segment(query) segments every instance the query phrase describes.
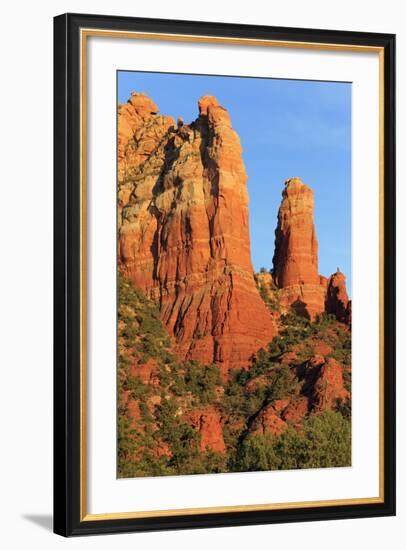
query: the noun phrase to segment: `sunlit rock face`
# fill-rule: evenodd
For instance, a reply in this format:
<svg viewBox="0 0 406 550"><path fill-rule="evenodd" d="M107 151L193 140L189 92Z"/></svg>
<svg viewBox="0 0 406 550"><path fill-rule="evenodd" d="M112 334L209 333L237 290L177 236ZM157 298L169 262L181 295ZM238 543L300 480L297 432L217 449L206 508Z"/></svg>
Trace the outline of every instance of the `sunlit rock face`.
<svg viewBox="0 0 406 550"><path fill-rule="evenodd" d="M318 246L314 221L314 202L313 191L298 178L291 178L286 181L278 214L278 223L275 235L275 251L273 260L274 268L274 278L277 285L282 288L298 284L307 284L320 285L318 269Z"/></svg>
<svg viewBox="0 0 406 550"><path fill-rule="evenodd" d="M312 319L318 314L323 312L325 308L326 284L327 280L318 274L318 246L314 221L314 198L312 189L303 183L300 178L296 177L286 180L282 195L282 199L278 214L278 222L275 234L275 250L273 260L273 275L275 283L282 290L280 298L283 305L292 307L296 312Z"/></svg>
<svg viewBox="0 0 406 550"><path fill-rule="evenodd" d="M144 94L132 94L127 104L118 108L118 147L119 267L123 275L159 303L162 319L174 342L174 348L181 359L195 359L205 363L216 362L225 373L230 368L246 367L253 353L270 341L276 332L273 321L256 288L250 254L247 181L239 137L233 129L228 112L211 96L203 96L199 102L199 117L189 124L156 114L159 108Z"/></svg>

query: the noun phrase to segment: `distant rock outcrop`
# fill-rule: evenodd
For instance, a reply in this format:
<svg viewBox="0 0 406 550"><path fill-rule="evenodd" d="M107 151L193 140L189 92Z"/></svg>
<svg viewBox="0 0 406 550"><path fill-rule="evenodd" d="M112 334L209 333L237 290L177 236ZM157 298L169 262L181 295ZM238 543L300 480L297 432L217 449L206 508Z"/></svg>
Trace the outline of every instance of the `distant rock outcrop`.
<svg viewBox="0 0 406 550"><path fill-rule="evenodd" d="M232 128L228 112L211 96L203 96L199 102L199 117L188 125L179 119L177 125L171 117L157 115L158 107L144 94L132 94L127 105L120 106L118 115L119 231L119 267L124 276L159 304L162 319L174 342L174 349L180 359L196 359L203 363L216 362L225 373L231 368L246 367L252 354L270 341L276 332L274 323L255 285L250 254L246 176L238 135Z"/></svg>
<svg viewBox="0 0 406 550"><path fill-rule="evenodd" d="M314 203L313 190L296 177L286 180L282 196L283 197L278 214L278 223L275 235L275 251L273 260L274 270L274 280L278 287L283 288L298 284L303 285L307 284L316 285L320 284L318 269L318 246L314 222Z"/></svg>
<svg viewBox="0 0 406 550"><path fill-rule="evenodd" d="M327 358L325 362L321 367L313 388L314 394L313 398L314 400L313 406L316 411L331 410L335 408L338 402L344 402L348 399L349 395L344 385L343 370L342 366L339 362L332 358Z"/></svg>
<svg viewBox="0 0 406 550"><path fill-rule="evenodd" d="M203 409L196 409L192 411L187 415L186 420L200 435L199 449L203 452L212 451L218 453L223 454L226 449L223 437L223 433L220 414L216 407L210 406Z"/></svg>
<svg viewBox="0 0 406 550"><path fill-rule="evenodd" d="M338 271L329 278L327 289L326 304L326 312L330 314L334 314L339 321L347 323L350 323L351 315L351 307L346 288L346 279L343 273Z"/></svg>
<svg viewBox="0 0 406 550"><path fill-rule="evenodd" d="M288 427L287 423L283 420L279 416L278 412L273 405L268 405L260 411L258 415L255 419L251 428L251 433L255 435L259 434L261 435L270 434L276 436L278 436L285 431Z"/></svg>
<svg viewBox="0 0 406 550"><path fill-rule="evenodd" d="M282 200L278 214L278 222L275 234L275 250L273 260L273 277L276 284L282 291L280 297L282 304L289 305L299 314L313 319L317 314L324 312L326 291L326 279L318 274L318 246L314 221L314 203L313 190L296 177L286 180L282 196Z"/></svg>

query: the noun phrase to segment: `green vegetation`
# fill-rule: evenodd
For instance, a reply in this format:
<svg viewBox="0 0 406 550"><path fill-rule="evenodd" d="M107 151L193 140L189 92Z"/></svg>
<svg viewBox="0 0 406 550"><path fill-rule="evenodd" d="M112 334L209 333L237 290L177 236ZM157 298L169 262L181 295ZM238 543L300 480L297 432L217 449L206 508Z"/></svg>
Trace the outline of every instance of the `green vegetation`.
<svg viewBox="0 0 406 550"><path fill-rule="evenodd" d="M186 409L207 405L215 400L216 388L222 387L219 369L214 365L204 365L191 361L180 364L170 351L170 340L162 325L156 305L120 276L119 284L118 341L118 477L130 477L203 473L226 471L226 457L212 452L201 453L199 449L200 434L179 415L181 400ZM159 387L141 381L136 368L153 361L153 369L159 382ZM139 419L131 415L132 404L139 410ZM123 403L123 395L128 395L127 401Z"/></svg>
<svg viewBox="0 0 406 550"><path fill-rule="evenodd" d="M129 347L134 346L138 352L142 353L142 361L146 361L151 357L164 357L165 353L169 348L170 343L169 338L160 321L158 308L152 301L147 299L140 290L136 289L131 283L127 281L120 276L118 281L119 293L118 324L119 322L119 335L123 340L125 345Z"/></svg>
<svg viewBox="0 0 406 550"><path fill-rule="evenodd" d="M195 361L180 362L171 352L171 342L161 322L157 306L129 282L119 278L118 338L118 477L125 477L212 473L219 472L348 466L351 460L351 401L338 401L334 410L306 414L296 422L287 421L286 429L278 436L253 432L252 427L262 410L280 400L290 401L310 395L311 389L305 385L305 374L308 362L315 354L318 345L322 343L327 350L325 356L334 358L343 365L344 384L349 393L351 389L351 333L332 316L322 315L313 322L292 312L278 317L279 332L265 349L260 349L247 369L229 371L228 380L223 379L217 365L203 365ZM220 453L200 449L202 435L189 417L196 411L210 411L214 407L218 411L226 452Z"/></svg>
<svg viewBox="0 0 406 550"><path fill-rule="evenodd" d="M319 415L311 416L302 422L302 433L290 428L277 438L271 435L256 435L246 438L239 449L233 466L235 471L247 471L334 467L351 466L351 424L349 420L344 418L339 412L325 411Z"/></svg>
<svg viewBox="0 0 406 550"><path fill-rule="evenodd" d="M269 281L264 280L261 276L253 275L260 295L266 306L267 306L271 313L275 313L280 311L280 307L279 290L277 286L273 282L271 277ZM265 267L260 268L260 275L269 274Z"/></svg>
<svg viewBox="0 0 406 550"><path fill-rule="evenodd" d="M216 388L222 385L220 371L216 365L202 365L195 361L186 361L182 367L172 387L174 394L180 396L188 393L193 396L193 405L204 405L214 402L216 395Z"/></svg>

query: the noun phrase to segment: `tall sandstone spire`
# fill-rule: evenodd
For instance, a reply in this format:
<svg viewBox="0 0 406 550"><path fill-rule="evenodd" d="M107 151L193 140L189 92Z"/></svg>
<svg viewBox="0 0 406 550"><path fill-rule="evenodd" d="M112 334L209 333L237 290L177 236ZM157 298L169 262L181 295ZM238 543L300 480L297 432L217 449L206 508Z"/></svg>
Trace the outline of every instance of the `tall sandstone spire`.
<svg viewBox="0 0 406 550"><path fill-rule="evenodd" d="M313 190L296 177L287 180L282 194L283 198L278 213L278 223L275 235L275 252L273 260L275 282L281 289L296 284L319 284L318 263L318 246L314 222L314 203Z"/></svg>
<svg viewBox="0 0 406 550"><path fill-rule="evenodd" d="M313 319L317 314L324 312L326 295L327 279L318 274L318 246L314 222L314 198L312 189L304 184L300 178L296 177L286 180L282 196L282 200L278 214L278 222L275 234L275 251L273 259L273 275L275 283L281 290L281 300L283 304L292 306L298 313Z"/></svg>
<svg viewBox="0 0 406 550"><path fill-rule="evenodd" d="M193 123L185 124L179 119L177 126L171 117L157 115L158 107L144 94L132 94L127 104L119 107L118 117L119 231L119 267L123 275L159 304L162 319L175 343L175 349L180 359L195 359L205 363L215 362L224 370L246 366L253 353L270 341L276 332L272 319L257 290L253 276L249 241L247 180L239 137L232 128L228 112L211 96L203 96L199 102L199 116Z"/></svg>

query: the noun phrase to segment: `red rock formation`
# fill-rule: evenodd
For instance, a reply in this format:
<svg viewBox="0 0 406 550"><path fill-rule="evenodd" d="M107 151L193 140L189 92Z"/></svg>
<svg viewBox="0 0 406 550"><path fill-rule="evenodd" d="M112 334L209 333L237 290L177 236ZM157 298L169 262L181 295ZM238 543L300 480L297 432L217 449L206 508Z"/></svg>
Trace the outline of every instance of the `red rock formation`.
<svg viewBox="0 0 406 550"><path fill-rule="evenodd" d="M168 444L163 441L159 439L156 440L156 445L154 449L154 456L159 457L166 456L164 457L170 458L174 455L173 454Z"/></svg>
<svg viewBox="0 0 406 550"><path fill-rule="evenodd" d="M146 158L151 153L155 146L155 141L153 133L148 136L147 128L151 130L147 123L154 120L153 115L158 112L158 108L152 100L142 93L133 93L126 104L119 106L118 113L118 166L119 178L121 181L125 178L127 165L131 168L136 163L140 160L137 156ZM173 118L166 117L167 122L174 124ZM164 117L155 119L161 122Z"/></svg>
<svg viewBox="0 0 406 550"><path fill-rule="evenodd" d="M159 376L158 372L157 363L155 359L150 359L145 363L139 364L137 363L130 366L130 372L131 376L135 376L140 379L142 383L147 384L153 386L159 386Z"/></svg>
<svg viewBox="0 0 406 550"><path fill-rule="evenodd" d="M127 404L131 397L131 390L124 390L119 394L118 399L119 397L119 407L123 408L124 409L127 405Z"/></svg>
<svg viewBox="0 0 406 550"><path fill-rule="evenodd" d="M298 284L307 284L320 285L318 270L318 247L313 217L314 205L313 191L297 177L286 180L282 195L283 199L279 209L275 243L275 252L273 260L274 270L274 280L278 287L283 288Z"/></svg>
<svg viewBox="0 0 406 550"><path fill-rule="evenodd" d="M326 302L326 311L327 313L336 315L337 319L342 322L347 322L348 318L351 314L351 305L348 310L349 300L346 288L346 279L343 273L338 271L329 278L328 282Z"/></svg>
<svg viewBox="0 0 406 550"><path fill-rule="evenodd" d="M255 419L252 425L250 430L252 434L259 435L270 434L276 436L278 436L286 430L288 426L285 421L281 419L277 412L272 404L267 406L263 409L261 411Z"/></svg>
<svg viewBox="0 0 406 550"><path fill-rule="evenodd" d="M346 311L346 319L345 321L347 325L351 328L352 324L352 302L353 301L349 300Z"/></svg>
<svg viewBox="0 0 406 550"><path fill-rule="evenodd" d="M200 435L200 450L203 452L210 450L214 452L223 454L226 450L222 430L221 418L218 410L213 406L209 406L203 409L195 409L186 415L186 421L198 431Z"/></svg>
<svg viewBox="0 0 406 550"><path fill-rule="evenodd" d="M285 410L288 406L290 402L290 399L288 398L284 398L286 399L278 399L272 402L272 405L276 413L280 413Z"/></svg>
<svg viewBox="0 0 406 550"><path fill-rule="evenodd" d="M325 362L325 358L323 355L319 354L316 353L308 362L308 367L310 367L310 369L314 369L316 367L321 367Z"/></svg>
<svg viewBox="0 0 406 550"><path fill-rule="evenodd" d="M283 365L289 365L295 363L297 360L297 353L294 351L289 351L291 352L287 352L283 353L279 359L279 362Z"/></svg>
<svg viewBox="0 0 406 550"><path fill-rule="evenodd" d="M270 341L276 332L268 311L260 297L254 282L249 240L247 180L238 136L232 128L227 110L220 106L214 97L206 96L199 101L199 117L191 124L180 123L176 129L173 119L156 115L157 107L145 96L133 93L128 104L119 110L119 264L122 274L159 303L162 319L175 343L175 350L180 359L195 359L205 363L216 362L225 373L230 368L246 367L252 354Z"/></svg>
<svg viewBox="0 0 406 550"><path fill-rule="evenodd" d="M324 357L328 355L333 351L330 345L329 346L326 342L320 341L319 341L314 344L313 349L315 356L320 356L318 355L324 356Z"/></svg>
<svg viewBox="0 0 406 550"><path fill-rule="evenodd" d="M291 400L288 405L284 410L282 416L283 420L290 423L296 424L300 423L303 418L308 414L309 410L309 402L308 398L304 396L300 396Z"/></svg>
<svg viewBox="0 0 406 550"><path fill-rule="evenodd" d="M323 313L325 309L324 305L326 292L322 286L310 284L297 284L284 288L280 290L279 297L282 308L289 310L294 310L299 315L314 320L317 315Z"/></svg>
<svg viewBox="0 0 406 550"><path fill-rule="evenodd" d="M136 422L140 420L141 418L140 405L138 400L130 399L129 399L127 403L127 408L128 416L131 420Z"/></svg>
<svg viewBox="0 0 406 550"><path fill-rule="evenodd" d="M341 364L332 358L327 358L326 362L321 367L317 378L314 384L313 405L315 411L321 411L335 408L338 401L346 401L348 397L348 393L344 386L343 371Z"/></svg>
<svg viewBox="0 0 406 550"><path fill-rule="evenodd" d="M328 278L322 275L319 275L319 280L320 284L323 288L327 289L328 283Z"/></svg>
<svg viewBox="0 0 406 550"><path fill-rule="evenodd" d="M265 375L260 375L253 378L246 383L245 388L248 393L253 393L260 388L266 387L269 383L269 378Z"/></svg>
<svg viewBox="0 0 406 550"><path fill-rule="evenodd" d="M279 294L281 305L292 307L298 314L312 318L324 311L326 279L318 274L318 247L313 215L314 207L313 191L297 177L286 180L278 215L278 222L275 234L275 251L273 259L274 270L273 274L275 283L283 291Z"/></svg>

